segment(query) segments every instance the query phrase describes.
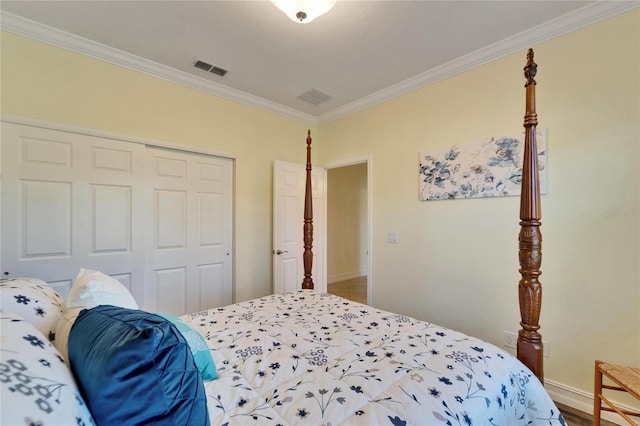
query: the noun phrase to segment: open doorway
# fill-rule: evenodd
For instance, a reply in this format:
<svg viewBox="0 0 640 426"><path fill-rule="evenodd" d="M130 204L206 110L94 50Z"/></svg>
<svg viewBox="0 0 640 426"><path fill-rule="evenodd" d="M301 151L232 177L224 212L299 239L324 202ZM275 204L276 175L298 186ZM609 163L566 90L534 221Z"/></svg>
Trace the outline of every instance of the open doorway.
<svg viewBox="0 0 640 426"><path fill-rule="evenodd" d="M352 164L342 165L331 168L327 167L327 213L326 217L327 233L327 292L364 304L369 303L369 237L369 222L370 212L368 176L368 161Z"/></svg>

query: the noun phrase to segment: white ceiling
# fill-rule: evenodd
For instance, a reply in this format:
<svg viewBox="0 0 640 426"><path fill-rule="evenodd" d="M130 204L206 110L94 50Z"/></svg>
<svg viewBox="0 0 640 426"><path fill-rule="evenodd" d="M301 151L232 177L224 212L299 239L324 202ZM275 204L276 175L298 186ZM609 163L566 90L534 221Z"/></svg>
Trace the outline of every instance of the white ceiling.
<svg viewBox="0 0 640 426"><path fill-rule="evenodd" d="M310 123L327 121L410 91L451 75L638 6L638 1L431 1L359 1L339 0L332 10L308 24L294 23L268 1L98 1L20 1L2 0L0 6L3 29L77 51ZM313 88L333 97L317 106L300 100L298 96ZM194 68L196 57L227 70L228 74L222 77Z"/></svg>

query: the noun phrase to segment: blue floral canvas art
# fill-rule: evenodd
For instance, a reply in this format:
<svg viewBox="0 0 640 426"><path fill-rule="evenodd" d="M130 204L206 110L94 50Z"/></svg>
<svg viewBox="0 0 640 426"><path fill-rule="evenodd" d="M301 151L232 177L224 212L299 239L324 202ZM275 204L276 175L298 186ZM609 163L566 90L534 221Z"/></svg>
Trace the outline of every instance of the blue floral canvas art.
<svg viewBox="0 0 640 426"><path fill-rule="evenodd" d="M455 145L444 149L420 153L419 176L419 197L421 201L448 199L507 196L520 196L524 142L524 133L517 136L506 136L494 137L460 146ZM538 129L536 135L540 184L542 194L547 193L547 154L546 129Z"/></svg>

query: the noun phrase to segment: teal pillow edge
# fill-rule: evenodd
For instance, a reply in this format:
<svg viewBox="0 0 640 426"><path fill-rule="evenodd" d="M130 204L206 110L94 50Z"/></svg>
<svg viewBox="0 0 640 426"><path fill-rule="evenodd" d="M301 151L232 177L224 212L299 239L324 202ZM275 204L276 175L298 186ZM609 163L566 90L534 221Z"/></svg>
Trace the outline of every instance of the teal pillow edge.
<svg viewBox="0 0 640 426"><path fill-rule="evenodd" d="M209 351L206 341L200 332L191 325L180 318L172 314L160 312L157 312L156 315L160 316L174 324L178 330L183 335L189 346L199 372L204 381L209 381L218 379L219 377L215 363ZM194 345L193 339L188 337L190 335L195 337L198 341L204 348L200 349Z"/></svg>

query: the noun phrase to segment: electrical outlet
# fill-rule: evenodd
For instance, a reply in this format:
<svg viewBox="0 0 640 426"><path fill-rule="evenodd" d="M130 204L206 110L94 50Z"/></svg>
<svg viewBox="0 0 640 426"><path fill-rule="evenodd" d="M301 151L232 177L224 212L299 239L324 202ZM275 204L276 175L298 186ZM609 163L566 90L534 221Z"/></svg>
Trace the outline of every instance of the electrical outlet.
<svg viewBox="0 0 640 426"><path fill-rule="evenodd" d="M511 348L517 348L517 341L518 337L517 333L510 332L508 331L504 331L504 346Z"/></svg>

